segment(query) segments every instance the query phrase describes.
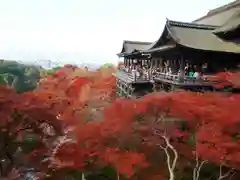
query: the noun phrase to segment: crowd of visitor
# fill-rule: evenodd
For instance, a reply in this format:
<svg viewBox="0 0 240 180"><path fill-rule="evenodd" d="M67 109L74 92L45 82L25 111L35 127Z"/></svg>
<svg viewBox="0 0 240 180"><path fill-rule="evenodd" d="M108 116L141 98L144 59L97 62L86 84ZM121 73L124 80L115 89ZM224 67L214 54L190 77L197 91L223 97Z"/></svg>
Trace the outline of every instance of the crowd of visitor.
<svg viewBox="0 0 240 180"><path fill-rule="evenodd" d="M137 65L133 66L127 66L122 68L122 70L128 73L130 73L134 76L132 77L136 77L138 79L149 79L150 75L150 67L146 65L140 66L141 65Z"/></svg>
<svg viewBox="0 0 240 180"><path fill-rule="evenodd" d="M166 65L162 67L152 68L150 68L150 66L146 64L144 65L138 65L122 66L122 68L121 69L126 72L132 74L132 76L136 78L137 79L148 79L151 77L158 76L159 74L167 76L173 76L180 77L181 75L181 74L180 70L174 71L170 67ZM182 74L184 78L195 80L205 79L203 75L204 70L205 66L204 65L200 67L199 66L186 64L183 74Z"/></svg>
<svg viewBox="0 0 240 180"><path fill-rule="evenodd" d="M188 65L188 63L185 67L184 72L184 76L197 79L201 79L203 76L203 70L200 70L202 69L195 67L197 66Z"/></svg>

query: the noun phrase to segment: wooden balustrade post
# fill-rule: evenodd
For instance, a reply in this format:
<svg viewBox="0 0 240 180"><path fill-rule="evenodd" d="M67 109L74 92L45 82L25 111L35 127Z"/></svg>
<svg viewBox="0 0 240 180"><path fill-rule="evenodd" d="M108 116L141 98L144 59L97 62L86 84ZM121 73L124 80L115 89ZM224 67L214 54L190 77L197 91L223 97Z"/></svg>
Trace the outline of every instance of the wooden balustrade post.
<svg viewBox="0 0 240 180"><path fill-rule="evenodd" d="M185 63L184 58L182 55L180 58L180 67L179 80L180 82L184 82L184 73Z"/></svg>
<svg viewBox="0 0 240 180"><path fill-rule="evenodd" d="M151 63L150 70L148 77L148 80L152 80L153 79L152 74L153 68L154 70L154 66L156 63L156 58L152 58L150 59Z"/></svg>

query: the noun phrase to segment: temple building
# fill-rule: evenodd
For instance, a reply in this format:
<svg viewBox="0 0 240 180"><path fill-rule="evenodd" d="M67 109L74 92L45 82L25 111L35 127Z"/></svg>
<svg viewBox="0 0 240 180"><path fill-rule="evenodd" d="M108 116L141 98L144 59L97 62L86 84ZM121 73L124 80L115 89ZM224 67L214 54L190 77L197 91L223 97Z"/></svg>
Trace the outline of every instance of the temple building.
<svg viewBox="0 0 240 180"><path fill-rule="evenodd" d="M117 55L120 57L127 57L127 56L132 54L143 50L148 48L148 45L149 47L152 43L153 42L148 42L132 41L124 40L123 43L122 49L120 53Z"/></svg>
<svg viewBox="0 0 240 180"><path fill-rule="evenodd" d="M150 79L149 70L148 72L144 71L144 75L142 75L140 79L138 75L140 68L141 70L145 69L145 64L149 64L150 62L150 58L139 53L145 49L148 49L152 43L150 42L131 41L125 40L123 43L121 52L116 55L120 58L124 58L124 65L119 67L119 69L116 73L117 79L117 95L121 97L130 98L136 98L146 94L151 91L152 91L152 82L151 84Z"/></svg>
<svg viewBox="0 0 240 180"><path fill-rule="evenodd" d="M141 52L144 55L151 56L151 71L152 78L156 85L160 85L160 89L168 90L172 90L176 88L183 88L188 90L201 91L212 90L213 87L211 82L209 82L209 76L210 76L219 72L228 71L233 71L238 68L240 56L240 48L239 44L234 42L237 34L239 37L238 29L227 29L227 25L222 27L209 25L182 22L167 20L165 26L164 30L159 39L155 42L147 49Z"/></svg>
<svg viewBox="0 0 240 180"><path fill-rule="evenodd" d="M117 73L117 87L119 87L119 95L128 94L124 96L130 97L134 94L141 91L140 95L146 94L146 92L157 91L172 91L179 88L194 91L210 91L214 90L214 86L209 80L211 76L219 72L230 71L239 71L240 59L240 2L239 0L211 11L205 16L191 23L168 20L166 20L165 27L158 39L154 43L124 41L122 51L117 55L124 58L124 65L120 67Z"/></svg>

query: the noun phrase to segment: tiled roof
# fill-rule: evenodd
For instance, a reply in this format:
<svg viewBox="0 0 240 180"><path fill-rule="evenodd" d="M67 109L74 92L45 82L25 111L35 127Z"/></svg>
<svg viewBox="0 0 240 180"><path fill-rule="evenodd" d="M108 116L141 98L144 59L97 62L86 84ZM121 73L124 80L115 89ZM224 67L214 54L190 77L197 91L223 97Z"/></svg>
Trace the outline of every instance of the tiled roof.
<svg viewBox="0 0 240 180"><path fill-rule="evenodd" d="M240 0L236 0L227 4L217 8L209 11L206 15L193 21L193 23L213 24L214 25L223 25L236 11L240 9Z"/></svg>
<svg viewBox="0 0 240 180"><path fill-rule="evenodd" d="M215 30L214 29L214 33L218 35L219 34L225 35L223 34L230 32L231 32L239 28L240 28L240 10L238 11L224 24L223 25L222 27L218 28Z"/></svg>
<svg viewBox="0 0 240 180"><path fill-rule="evenodd" d="M124 54L130 54L134 52L141 51L147 49L148 49L149 45L153 44L151 42L147 42L133 41L125 40L123 43L122 51L117 55Z"/></svg>
<svg viewBox="0 0 240 180"><path fill-rule="evenodd" d="M213 30L216 29L216 26L210 26L195 24L189 23L185 23L173 21L167 21L166 25L169 32L174 40L179 44L190 48L209 51L223 52L236 53L240 53L240 45L236 44L236 43L224 41L216 36L217 35L213 34Z"/></svg>
<svg viewBox="0 0 240 180"><path fill-rule="evenodd" d="M230 42L224 41L214 34L213 35L213 30L214 30L220 26L203 25L205 24L188 23L168 20L166 22L165 28L162 34L159 39L150 46L150 50L156 48L167 45L162 43L163 38L167 38L164 36L169 36L179 45L190 48L195 49L207 51L223 52L234 53L239 53L240 55L240 45Z"/></svg>

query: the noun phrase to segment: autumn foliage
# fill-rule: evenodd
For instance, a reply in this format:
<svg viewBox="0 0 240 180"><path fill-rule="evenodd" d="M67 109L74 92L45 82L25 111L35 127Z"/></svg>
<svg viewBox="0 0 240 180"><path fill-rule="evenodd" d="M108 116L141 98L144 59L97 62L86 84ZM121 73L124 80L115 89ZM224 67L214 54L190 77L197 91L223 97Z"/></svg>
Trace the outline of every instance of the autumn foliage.
<svg viewBox="0 0 240 180"><path fill-rule="evenodd" d="M221 88L219 89L226 87L230 87L228 86L235 88L239 88L240 86L240 74L239 72L235 73L227 72L223 72L216 74L216 75L209 78L209 80L213 82L214 83L216 88Z"/></svg>
<svg viewBox="0 0 240 180"><path fill-rule="evenodd" d="M91 175L96 174L103 173L103 168L111 168L115 171L112 179L121 179L158 180L167 179L171 180L190 179L198 180L213 177L213 179L224 179L237 178L240 167L240 125L240 112L238 108L240 104L240 98L239 94L207 93L202 94L189 92L156 93L148 95L140 99L122 100L115 98L115 77L111 74L115 71L111 67L93 72L70 65L66 65L50 76L43 77L36 90L26 93L18 94L12 89L1 87L0 92L1 138L2 150L0 154L1 158L9 162L1 165L1 175L9 178L15 168L19 173L26 164L16 162L20 159L24 159L28 165L37 169L42 179L63 179L71 172L78 171L84 174L86 179ZM237 85L237 75L225 76L220 75L216 77ZM26 143L30 136L31 142L26 152ZM206 168L213 168L210 173Z"/></svg>

